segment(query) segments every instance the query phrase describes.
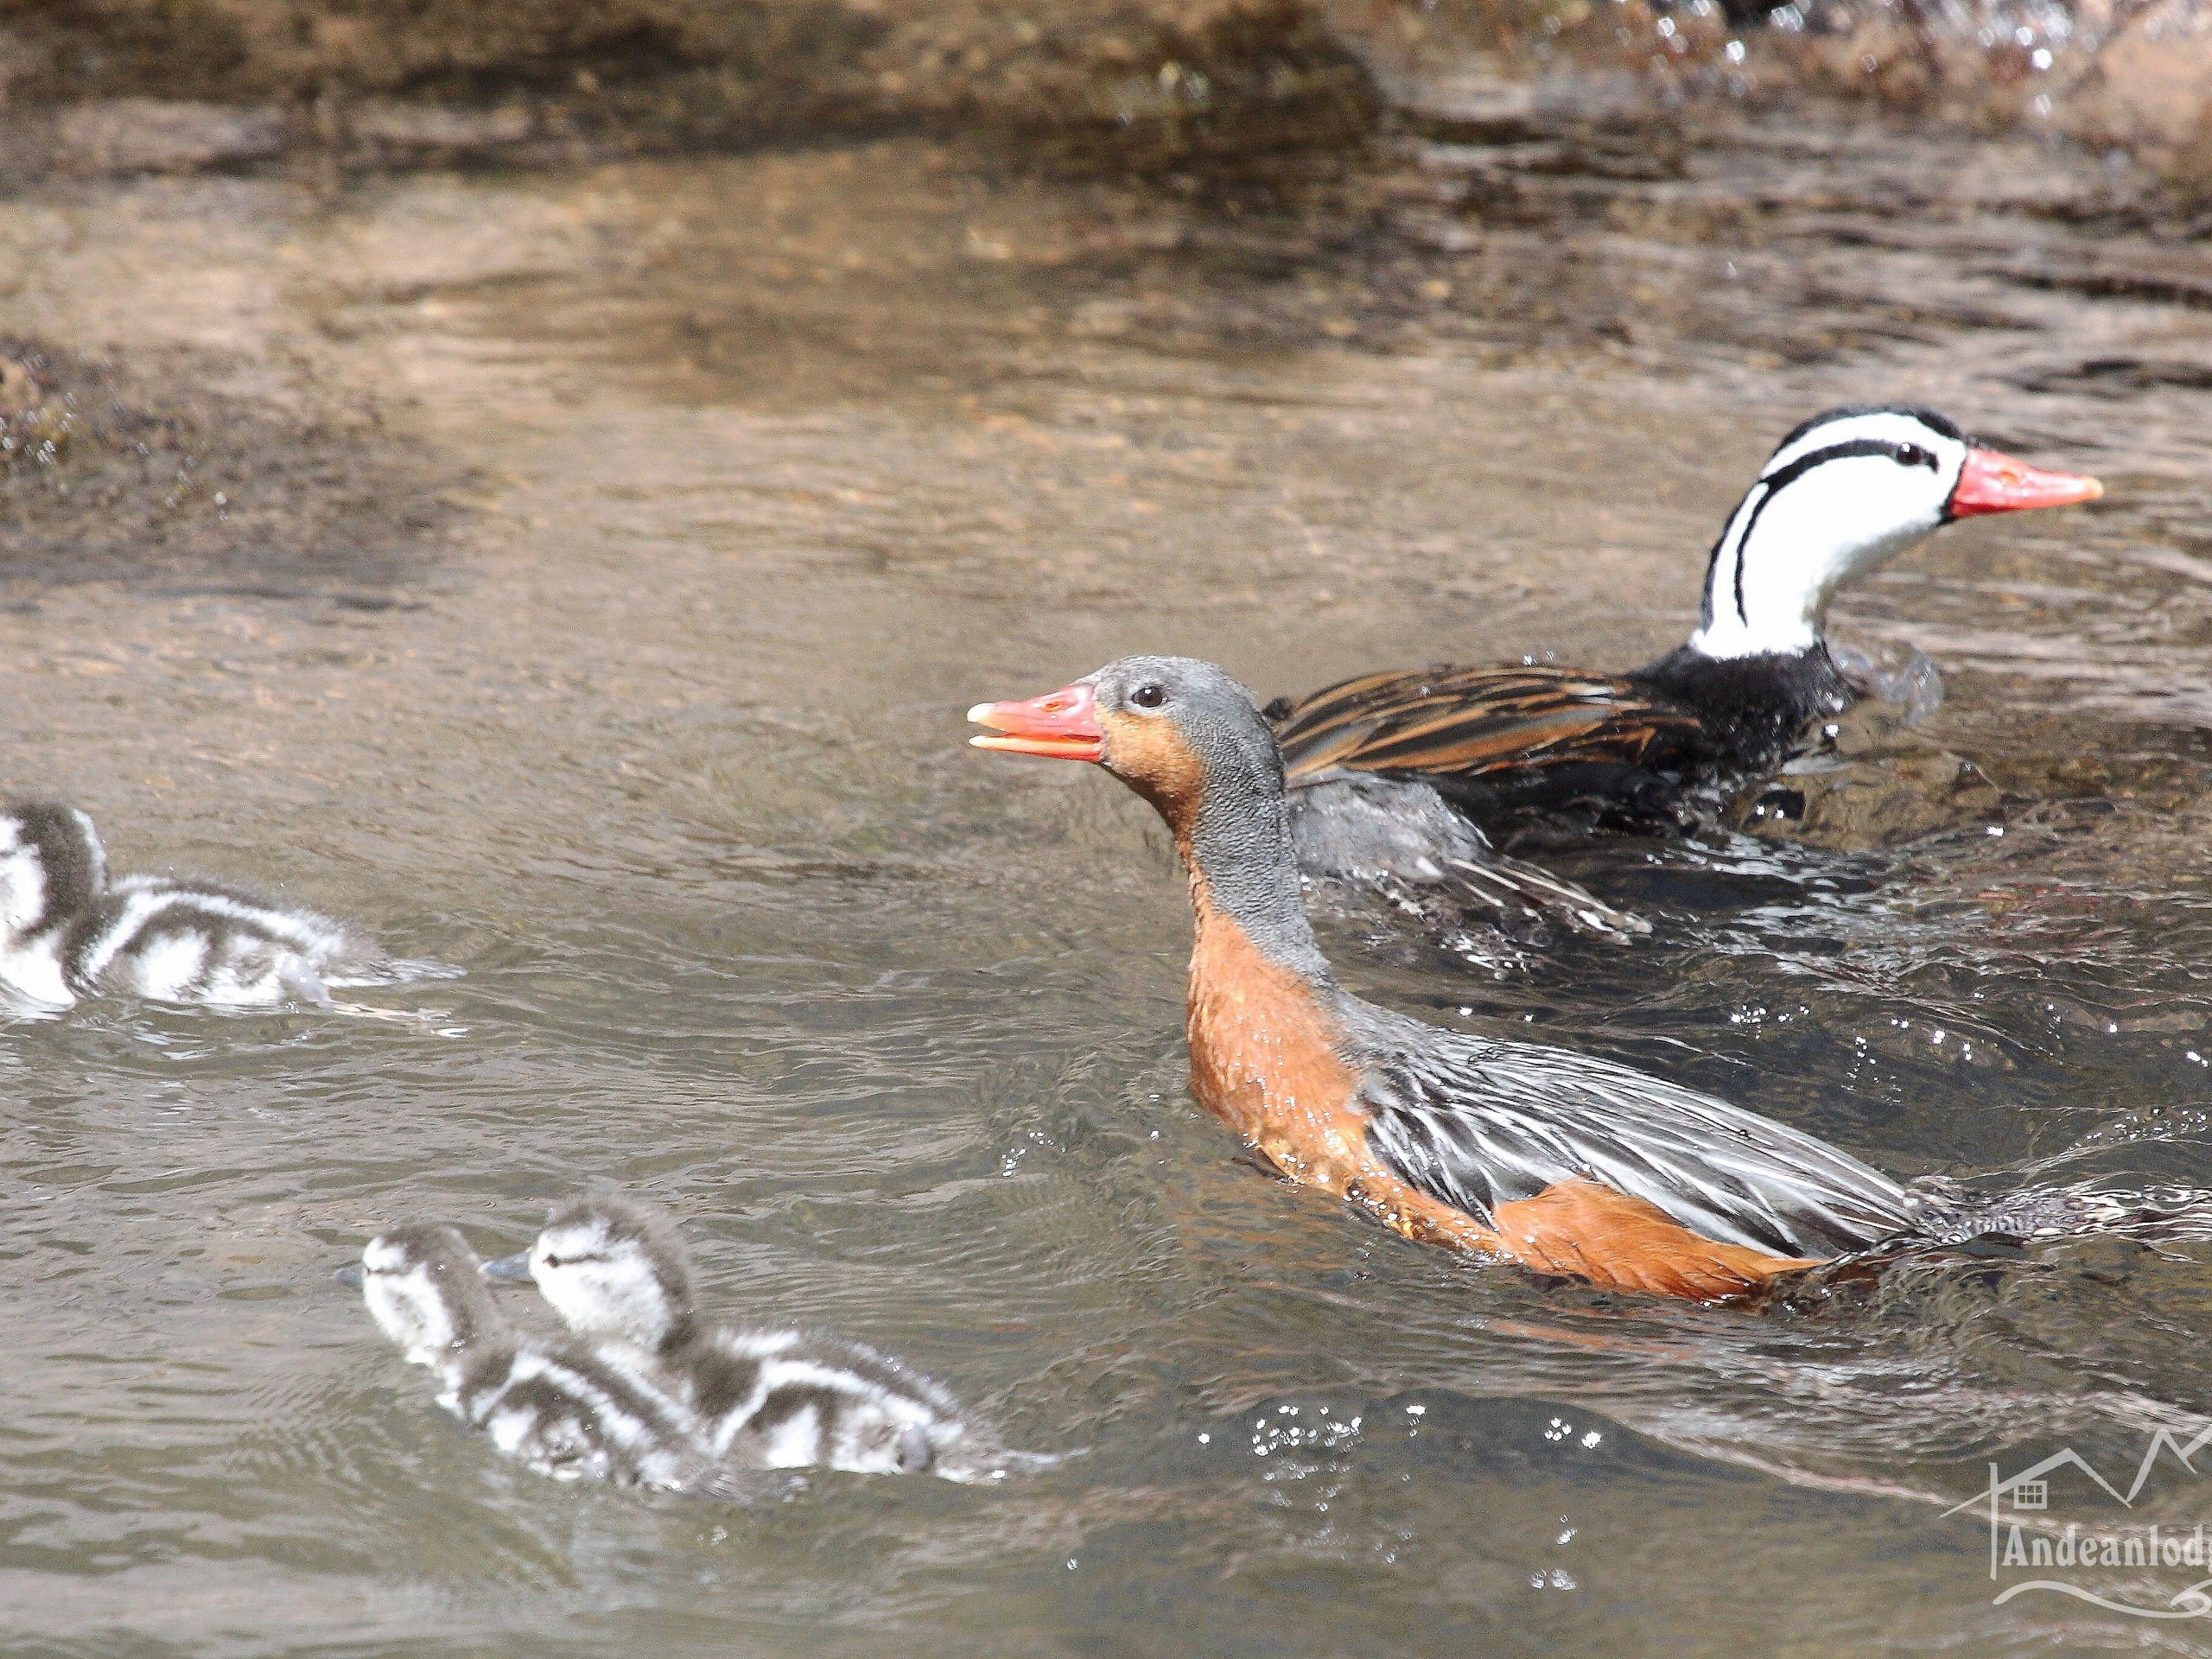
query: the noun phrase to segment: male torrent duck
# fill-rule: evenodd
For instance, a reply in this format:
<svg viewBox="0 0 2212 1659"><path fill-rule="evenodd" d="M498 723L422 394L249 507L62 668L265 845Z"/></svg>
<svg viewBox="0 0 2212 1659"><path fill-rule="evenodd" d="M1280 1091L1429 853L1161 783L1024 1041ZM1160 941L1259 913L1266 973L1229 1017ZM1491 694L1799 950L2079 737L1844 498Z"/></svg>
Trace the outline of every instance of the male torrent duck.
<svg viewBox="0 0 2212 1659"><path fill-rule="evenodd" d="M1753 780L1785 758L1811 718L1847 709L1855 696L1823 638L1823 616L1833 594L1957 518L2092 501L2103 493L2096 479L2042 470L1973 442L1955 423L1931 410L1900 406L1850 406L1814 416L1785 436L1727 521L1710 555L1699 626L1685 645L1633 673L1613 675L1549 664L1446 668L1368 675L1268 706L1293 791L1294 828L1301 864L1316 874L1366 863L1406 875L1406 859L1382 830L1395 817L1418 839L1446 833L1423 827L1462 813L1496 831L1509 819L1571 810L1599 822L1649 829L1680 824L1687 796Z"/></svg>
<svg viewBox="0 0 2212 1659"><path fill-rule="evenodd" d="M89 817L73 807L54 802L26 802L0 807L0 988L36 1003L67 1007L83 995L122 992L164 1001L235 1007L328 1000L328 985L372 982L390 966L372 945L328 918L225 883L151 874L109 879L105 849Z"/></svg>
<svg viewBox="0 0 2212 1659"><path fill-rule="evenodd" d="M489 1437L499 1450L538 1471L564 1479L594 1477L622 1485L719 1493L728 1487L722 1470L688 1410L620 1366L607 1363L574 1342L543 1343L521 1335L505 1321L481 1276L481 1264L456 1229L418 1223L390 1230L369 1242L359 1263L339 1276L361 1287L369 1312L410 1363L431 1367L445 1387L440 1402Z"/></svg>
<svg viewBox="0 0 2212 1659"><path fill-rule="evenodd" d="M1907 1188L1836 1148L1745 1110L1604 1059L1446 1031L1370 1005L1339 989L1308 925L1294 859L1281 757L1249 694L1217 666L1190 658L1128 658L1044 697L976 705L968 718L992 729L976 747L1098 763L1154 805L1170 829L1187 874L1196 929L1188 979L1187 1025L1192 1093L1287 1179L1351 1198L1406 1236L1491 1254L1609 1287L1709 1300L1740 1294L1773 1277L1885 1243L2082 1230L2137 1217L2118 1198L2058 1192L1982 1202Z"/></svg>
<svg viewBox="0 0 2212 1659"><path fill-rule="evenodd" d="M713 1453L741 1469L783 1469L821 1465L858 1473L929 1472L961 1483L999 1478L1011 1464L1035 1461L997 1446L987 1433L966 1421L949 1390L893 1358L857 1342L785 1329L739 1330L705 1325L697 1317L690 1254L664 1217L646 1206L608 1195L582 1199L556 1211L530 1249L490 1265L496 1277L531 1279L575 1336L608 1361L648 1377L696 1414Z"/></svg>

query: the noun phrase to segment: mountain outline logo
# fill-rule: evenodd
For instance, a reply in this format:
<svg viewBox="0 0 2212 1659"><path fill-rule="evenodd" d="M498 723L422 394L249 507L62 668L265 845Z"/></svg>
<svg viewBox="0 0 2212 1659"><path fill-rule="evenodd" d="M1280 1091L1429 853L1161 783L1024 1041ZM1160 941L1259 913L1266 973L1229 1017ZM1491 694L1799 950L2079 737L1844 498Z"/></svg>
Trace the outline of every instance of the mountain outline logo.
<svg viewBox="0 0 2212 1659"><path fill-rule="evenodd" d="M2122 1509L2131 1510L2165 1457L2196 1478L2206 1474L2192 1460L2212 1446L2212 1424L2189 1433L2162 1425L2155 1428L2125 1491L2069 1446L2007 1477L1993 1461L1986 1490L1943 1512L1948 1517L1986 1504L1989 1536L1989 1577L2000 1583L2006 1567L2212 1567L2212 1550L2203 1522L2183 1531L2157 1523L2085 1534L2079 1522L2069 1522L2059 1534L2048 1521L2053 1475L2075 1471ZM2033 1592L2056 1592L2129 1617L2165 1620L2212 1618L2212 1574L2180 1588L2163 1606L2121 1601L2063 1578L2039 1577L2006 1585L1993 1599L1997 1606Z"/></svg>

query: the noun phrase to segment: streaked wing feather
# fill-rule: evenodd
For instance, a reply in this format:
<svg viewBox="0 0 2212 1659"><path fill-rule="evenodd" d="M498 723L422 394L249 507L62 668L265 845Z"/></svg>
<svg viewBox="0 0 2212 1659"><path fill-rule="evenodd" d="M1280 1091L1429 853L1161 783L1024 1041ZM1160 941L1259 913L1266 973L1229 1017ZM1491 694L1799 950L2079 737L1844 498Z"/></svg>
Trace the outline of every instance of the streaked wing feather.
<svg viewBox="0 0 2212 1659"><path fill-rule="evenodd" d="M1458 668L1371 675L1340 683L1298 701L1277 721L1274 731L1293 779L1336 768L1474 778L1502 768L1544 767L1580 763L1639 764L1656 743L1696 741L1699 723L1687 710L1650 698L1626 679L1540 666Z"/></svg>
<svg viewBox="0 0 2212 1659"><path fill-rule="evenodd" d="M1705 1237L1789 1255L1827 1258L1915 1229L1921 1209L1900 1185L1824 1142L1722 1102L1624 1067L1563 1051L1452 1037L1439 1044L1432 1029L1417 1027L1421 1040L1389 1046L1402 1058L1369 1071L1362 1097L1373 1114L1368 1133L1376 1152L1408 1184L1490 1223L1497 1204L1532 1198L1560 1182L1583 1176L1649 1203Z"/></svg>

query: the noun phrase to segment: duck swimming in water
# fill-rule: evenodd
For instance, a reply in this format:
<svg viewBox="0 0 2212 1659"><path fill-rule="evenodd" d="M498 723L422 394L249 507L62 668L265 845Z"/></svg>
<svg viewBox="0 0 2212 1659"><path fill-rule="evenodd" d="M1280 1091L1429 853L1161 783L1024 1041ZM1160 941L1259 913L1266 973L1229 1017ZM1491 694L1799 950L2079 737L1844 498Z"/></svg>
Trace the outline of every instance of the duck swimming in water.
<svg viewBox="0 0 2212 1659"><path fill-rule="evenodd" d="M1960 517L2084 503L2103 493L2094 478L2042 470L1975 443L1952 421L1929 409L1867 405L1828 410L1786 435L1732 514L1710 553L1699 625L1683 646L1624 676L1542 664L1369 674L1267 708L1287 767L1300 863L1314 874L1373 866L1408 879L1431 842L1464 858L1452 820L1470 820L1497 836L1531 820L1560 816L1643 830L1680 827L1697 802L1763 776L1789 756L1808 721L1848 709L1857 695L1824 638L1825 612L1834 594Z"/></svg>
<svg viewBox="0 0 2212 1659"><path fill-rule="evenodd" d="M1904 1186L1847 1154L1782 1124L1618 1064L1560 1050L1450 1032L1370 1004L1338 988L1303 910L1280 754L1249 694L1218 666L1189 658L1128 658L1040 698L976 705L968 717L990 729L976 747L1099 764L1152 804L1169 827L1186 874L1196 927L1185 1004L1192 1093L1288 1179L1347 1198L1408 1237L1477 1250L1608 1287L1701 1300L1724 1299L1848 1253L1988 1235L2073 1232L2152 1218L2119 1195L2050 1192L1984 1200Z"/></svg>
<svg viewBox="0 0 2212 1659"><path fill-rule="evenodd" d="M1041 1460L998 1446L942 1386L863 1344L785 1329L741 1330L709 1325L697 1317L690 1254L664 1216L644 1205L610 1195L581 1199L556 1211L529 1250L491 1265L495 1277L530 1277L575 1335L612 1362L643 1373L696 1414L710 1449L738 1468L782 1469L819 1465L867 1474L930 1472L963 1484L991 1478Z"/></svg>
<svg viewBox="0 0 2212 1659"><path fill-rule="evenodd" d="M505 1322L481 1275L481 1263L457 1230L449 1226L423 1224L390 1229L367 1243L357 1268L340 1274L360 1284L371 1315L410 1362L432 1368L444 1386L441 1402L509 1456L557 1479L600 1478L621 1485L724 1494L731 1484L688 1410L621 1367L608 1363L574 1342L543 1343L522 1336Z"/></svg>
<svg viewBox="0 0 2212 1659"><path fill-rule="evenodd" d="M374 946L328 918L236 887L208 880L154 875L109 878L105 852L90 817L73 807L56 802L20 802L0 807L0 988L39 1004L67 1007L82 996L119 992L164 1001L232 1007L327 1001L331 984L374 982L391 967Z"/></svg>

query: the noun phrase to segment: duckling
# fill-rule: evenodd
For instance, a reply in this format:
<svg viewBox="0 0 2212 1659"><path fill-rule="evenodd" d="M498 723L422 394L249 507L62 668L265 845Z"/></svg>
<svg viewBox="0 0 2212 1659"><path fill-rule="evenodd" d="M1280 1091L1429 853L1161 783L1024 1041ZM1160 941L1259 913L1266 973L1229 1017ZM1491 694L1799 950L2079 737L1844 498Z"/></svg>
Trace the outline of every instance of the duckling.
<svg viewBox="0 0 2212 1659"><path fill-rule="evenodd" d="M0 986L35 1002L67 1007L86 995L123 992L162 1001L232 1007L264 1006L294 1000L328 1004L330 985L371 982L390 966L374 946L326 916L221 882L154 875L109 879L105 852L90 817L74 807L55 802L19 802L0 808Z"/></svg>
<svg viewBox="0 0 2212 1659"><path fill-rule="evenodd" d="M579 1200L556 1211L530 1250L491 1264L495 1277L531 1278L576 1336L592 1344L603 1358L639 1368L697 1414L713 1451L741 1468L781 1469L820 1465L858 1473L930 1472L963 1484L1002 1478L1010 1467L1043 1461L1000 1447L985 1430L964 1420L957 1402L941 1385L863 1344L792 1330L740 1330L704 1325L697 1318L689 1253L664 1216L644 1205L610 1195Z"/></svg>
<svg viewBox="0 0 2212 1659"><path fill-rule="evenodd" d="M361 1286L370 1313L410 1361L435 1370L445 1388L439 1402L489 1436L499 1450L540 1472L567 1481L587 1477L653 1489L723 1493L728 1484L690 1412L623 1367L607 1363L574 1342L543 1343L522 1336L505 1322L482 1277L480 1262L455 1228L417 1223L387 1230L369 1242L358 1265L340 1276Z"/></svg>

